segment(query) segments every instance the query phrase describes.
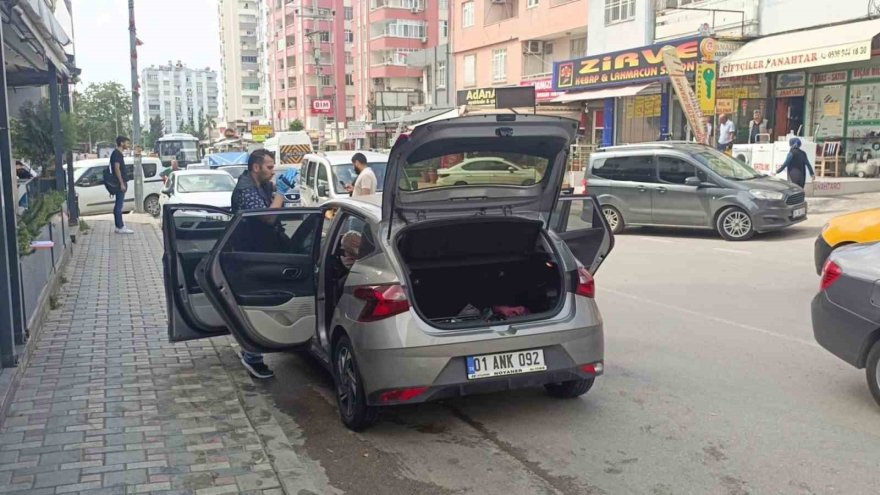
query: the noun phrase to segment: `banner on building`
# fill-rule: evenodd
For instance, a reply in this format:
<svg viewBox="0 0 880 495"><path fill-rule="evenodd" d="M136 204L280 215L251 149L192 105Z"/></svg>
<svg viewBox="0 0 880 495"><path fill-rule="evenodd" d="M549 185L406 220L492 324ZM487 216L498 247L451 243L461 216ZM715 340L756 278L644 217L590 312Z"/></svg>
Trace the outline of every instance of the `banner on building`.
<svg viewBox="0 0 880 495"><path fill-rule="evenodd" d="M328 115L332 113L332 103L330 99L313 99L311 106L311 113L315 115Z"/></svg>
<svg viewBox="0 0 880 495"><path fill-rule="evenodd" d="M725 114L730 115L735 112L735 100L731 98L721 98L716 100L715 114L718 115Z"/></svg>
<svg viewBox="0 0 880 495"><path fill-rule="evenodd" d="M696 94L699 101L700 108L705 115L713 115L716 103L717 73L716 63L712 62L701 62L697 64L697 69L695 77Z"/></svg>
<svg viewBox="0 0 880 495"><path fill-rule="evenodd" d="M667 46L672 46L682 63L686 74L695 74L697 62L701 60L701 42L707 38L700 37L673 41L648 46L632 50L627 50L601 55L554 63L553 78L553 89L558 91L579 90L615 85L637 84L664 79L667 75L667 70L663 62L662 50Z"/></svg>
<svg viewBox="0 0 880 495"><path fill-rule="evenodd" d="M535 89L535 93L536 101L540 102L553 100L555 98L565 93L563 92L553 90L553 79L549 77L519 82L521 86L533 86Z"/></svg>
<svg viewBox="0 0 880 495"><path fill-rule="evenodd" d="M252 125L251 128L252 135L255 142L264 142L266 138L274 134L274 129L272 125Z"/></svg>
<svg viewBox="0 0 880 495"><path fill-rule="evenodd" d="M492 106L496 108L517 108L534 107L536 103L535 94L535 86L528 86L493 88L479 88L467 90L462 90L457 92L457 106Z"/></svg>
<svg viewBox="0 0 880 495"><path fill-rule="evenodd" d="M670 81L677 95L682 108L687 118L690 127L698 142L703 143L708 143L706 134L707 130L697 97L691 88L686 76L685 68L677 53L676 47L672 46L663 49L662 54L663 62L669 75Z"/></svg>

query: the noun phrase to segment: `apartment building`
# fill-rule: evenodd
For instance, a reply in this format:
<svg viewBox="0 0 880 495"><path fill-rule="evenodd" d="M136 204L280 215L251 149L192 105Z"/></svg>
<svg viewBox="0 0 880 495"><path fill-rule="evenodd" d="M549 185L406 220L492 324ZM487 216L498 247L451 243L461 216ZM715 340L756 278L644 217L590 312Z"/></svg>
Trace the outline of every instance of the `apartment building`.
<svg viewBox="0 0 880 495"><path fill-rule="evenodd" d="M438 100L448 103L451 84L448 58L449 20L449 3L445 0L359 0L354 4L354 48L353 52L355 93L354 112L358 121L388 122L411 112L415 108L438 104Z"/></svg>
<svg viewBox="0 0 880 495"><path fill-rule="evenodd" d="M295 119L303 122L307 130L317 133L323 126L327 140L344 139L341 129L345 122L353 118L353 34L352 25L354 0L264 0L267 13L267 35L272 121L276 129L286 129Z"/></svg>
<svg viewBox="0 0 880 495"><path fill-rule="evenodd" d="M221 58L224 99L223 117L228 122L257 122L266 118L268 110L264 85L265 71L265 63L263 35L261 31L265 25L259 0L220 0L218 5L219 11L221 46Z"/></svg>
<svg viewBox="0 0 880 495"><path fill-rule="evenodd" d="M178 132L185 124L194 123L203 115L212 118L219 117L217 72L209 68L201 69L191 69L179 61L173 65L170 61L167 65L149 67L142 70L141 77L144 121L157 117L163 118L166 133Z"/></svg>
<svg viewBox="0 0 880 495"><path fill-rule="evenodd" d="M587 53L587 0L452 0L452 44L456 69L455 84L457 89L526 85L535 85L538 102L553 100L552 75L554 62L582 56Z"/></svg>

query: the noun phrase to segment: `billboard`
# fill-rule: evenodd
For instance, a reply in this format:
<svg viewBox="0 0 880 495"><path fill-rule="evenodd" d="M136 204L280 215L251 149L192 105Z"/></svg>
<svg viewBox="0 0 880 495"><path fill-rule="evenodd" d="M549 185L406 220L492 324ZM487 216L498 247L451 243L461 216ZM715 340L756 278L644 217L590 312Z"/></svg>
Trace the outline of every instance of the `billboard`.
<svg viewBox="0 0 880 495"><path fill-rule="evenodd" d="M315 115L328 115L332 113L332 103L330 99L313 99L311 105L311 113Z"/></svg>

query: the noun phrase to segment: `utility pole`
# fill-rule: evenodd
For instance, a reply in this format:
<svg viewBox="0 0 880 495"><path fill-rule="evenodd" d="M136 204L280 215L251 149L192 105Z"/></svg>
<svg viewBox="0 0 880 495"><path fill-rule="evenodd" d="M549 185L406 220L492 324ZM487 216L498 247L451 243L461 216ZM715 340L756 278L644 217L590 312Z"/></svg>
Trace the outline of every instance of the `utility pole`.
<svg viewBox="0 0 880 495"><path fill-rule="evenodd" d="M141 144L141 130L139 104L139 89L137 67L137 47L138 41L136 35L136 29L134 7L134 0L128 0L129 12L129 21L131 60L132 111L133 122L132 125L132 140L133 146L139 147ZM135 149L134 156L134 177L135 199L135 211L138 213L144 213L143 172L141 158L141 153Z"/></svg>

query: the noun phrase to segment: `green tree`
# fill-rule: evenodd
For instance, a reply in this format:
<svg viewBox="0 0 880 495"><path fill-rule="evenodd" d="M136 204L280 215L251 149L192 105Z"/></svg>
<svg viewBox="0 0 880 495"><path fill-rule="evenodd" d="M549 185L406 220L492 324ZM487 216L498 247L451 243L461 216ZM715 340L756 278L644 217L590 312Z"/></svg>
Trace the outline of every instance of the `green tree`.
<svg viewBox="0 0 880 495"><path fill-rule="evenodd" d="M31 102L26 103L21 109L18 118L12 119L10 129L13 151L13 155L29 160L33 166L39 165L43 167L43 177L54 177L54 145L51 112L48 100L44 99L37 103ZM77 131L74 118L69 114L61 112L61 120L64 151L72 150L77 141Z"/></svg>
<svg viewBox="0 0 880 495"><path fill-rule="evenodd" d="M158 116L149 119L149 127L144 134L144 145L145 149L149 150L153 148L157 140L163 136L164 136L164 121Z"/></svg>
<svg viewBox="0 0 880 495"><path fill-rule="evenodd" d="M100 141L113 142L117 135L131 136L131 123L132 119L131 96L127 89L117 82L90 83L82 93L74 93L74 111L79 137L92 145Z"/></svg>
<svg viewBox="0 0 880 495"><path fill-rule="evenodd" d="M304 130L305 127L302 121L298 119L297 119L289 123L289 131L300 131Z"/></svg>
<svg viewBox="0 0 880 495"><path fill-rule="evenodd" d="M209 139L211 135L211 131L216 127L216 122L212 117L204 115L203 111L200 110L198 118L195 122L191 121L184 124L181 128L181 132L192 135L200 141L204 141Z"/></svg>

